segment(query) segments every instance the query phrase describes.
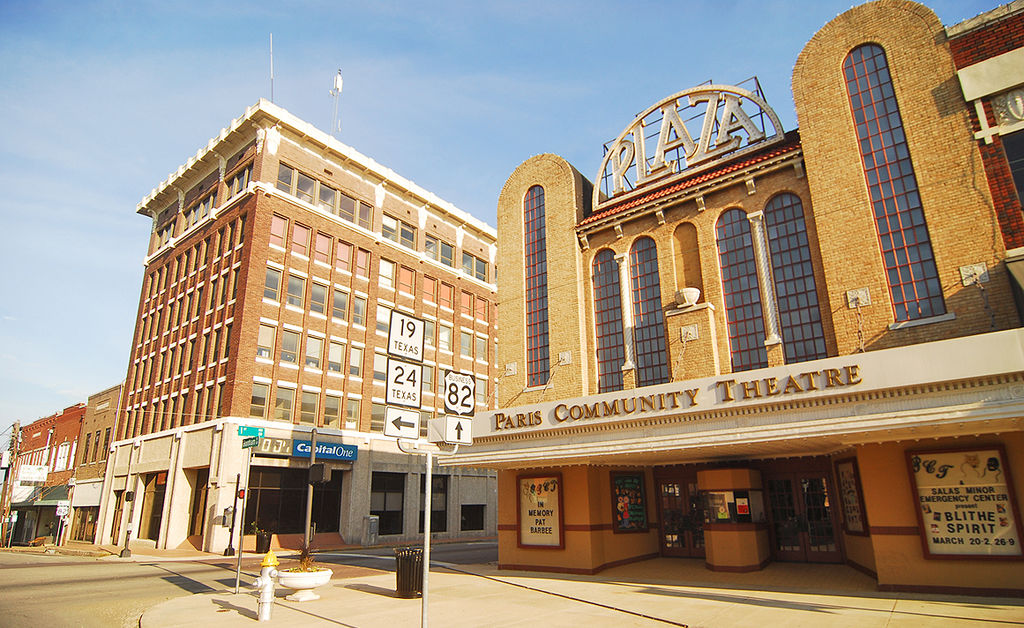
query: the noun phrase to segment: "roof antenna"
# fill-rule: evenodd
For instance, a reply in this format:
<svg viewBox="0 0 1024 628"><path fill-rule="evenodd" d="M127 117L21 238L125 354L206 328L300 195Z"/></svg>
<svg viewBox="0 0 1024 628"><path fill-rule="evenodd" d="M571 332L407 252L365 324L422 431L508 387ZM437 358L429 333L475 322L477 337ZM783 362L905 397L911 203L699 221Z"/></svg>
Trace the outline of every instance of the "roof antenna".
<svg viewBox="0 0 1024 628"><path fill-rule="evenodd" d="M339 117L339 100L343 85L342 73L340 67L335 75L333 88L328 92L334 99L333 114L330 127L330 135L335 137L335 132L340 133L341 127L341 123Z"/></svg>
<svg viewBox="0 0 1024 628"><path fill-rule="evenodd" d="M271 31L270 36L270 99L273 104L274 101L274 77L273 54L273 36Z"/></svg>

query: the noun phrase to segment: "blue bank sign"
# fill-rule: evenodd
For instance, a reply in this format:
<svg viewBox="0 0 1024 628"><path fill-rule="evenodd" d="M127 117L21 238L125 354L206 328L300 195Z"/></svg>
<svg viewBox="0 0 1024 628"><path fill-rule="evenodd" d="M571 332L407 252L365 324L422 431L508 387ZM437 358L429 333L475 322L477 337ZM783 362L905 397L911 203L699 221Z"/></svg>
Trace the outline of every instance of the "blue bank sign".
<svg viewBox="0 0 1024 628"><path fill-rule="evenodd" d="M322 442L317 444L316 456L318 460L324 459L354 461L357 459L358 449L356 446L337 443L324 443ZM292 440L292 457L298 457L309 458L311 450L311 441L307 440Z"/></svg>

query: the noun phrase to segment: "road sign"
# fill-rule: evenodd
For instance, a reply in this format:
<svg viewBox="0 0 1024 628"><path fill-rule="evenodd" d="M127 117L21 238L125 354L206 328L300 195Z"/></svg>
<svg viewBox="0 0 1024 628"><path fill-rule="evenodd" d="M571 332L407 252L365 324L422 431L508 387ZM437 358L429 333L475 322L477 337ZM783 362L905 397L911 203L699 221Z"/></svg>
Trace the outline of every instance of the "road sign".
<svg viewBox="0 0 1024 628"><path fill-rule="evenodd" d="M69 514L70 510L70 501L66 500L59 500L56 505L55 514L58 517L63 517Z"/></svg>
<svg viewBox="0 0 1024 628"><path fill-rule="evenodd" d="M420 425L420 415L418 410L405 409L392 407L385 407L385 415L384 434L387 436L414 440L419 437Z"/></svg>
<svg viewBox="0 0 1024 628"><path fill-rule="evenodd" d="M453 414L463 416L473 416L475 411L475 376L468 374L460 373L453 371L445 371L443 394L446 414Z"/></svg>
<svg viewBox="0 0 1024 628"><path fill-rule="evenodd" d="M389 328L388 341L388 353L394 356L420 362L423 358L424 334L424 321L392 309Z"/></svg>
<svg viewBox="0 0 1024 628"><path fill-rule="evenodd" d="M406 362L388 357L387 364L386 403L417 409L421 408L422 372L423 365Z"/></svg>
<svg viewBox="0 0 1024 628"><path fill-rule="evenodd" d="M465 417L446 415L445 420L444 441L449 444L457 444L472 445L472 419Z"/></svg>
<svg viewBox="0 0 1024 628"><path fill-rule="evenodd" d="M256 447L259 444L260 438L259 436L248 436L242 439L242 448L245 449Z"/></svg>
<svg viewBox="0 0 1024 628"><path fill-rule="evenodd" d="M244 437L248 437L255 436L261 438L265 437L265 428L261 428L249 426L244 426L240 425L238 428L238 435Z"/></svg>

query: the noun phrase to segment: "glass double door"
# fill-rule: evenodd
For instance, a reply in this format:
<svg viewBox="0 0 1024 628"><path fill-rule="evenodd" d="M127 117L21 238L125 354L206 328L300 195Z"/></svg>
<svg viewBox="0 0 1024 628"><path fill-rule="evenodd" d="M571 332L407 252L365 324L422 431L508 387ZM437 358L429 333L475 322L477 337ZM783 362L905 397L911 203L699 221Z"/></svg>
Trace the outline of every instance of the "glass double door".
<svg viewBox="0 0 1024 628"><path fill-rule="evenodd" d="M703 527L704 518L698 498L696 480L687 480L675 478L658 478L656 482L659 503L661 553L665 556L690 557L705 557L705 550Z"/></svg>
<svg viewBox="0 0 1024 628"><path fill-rule="evenodd" d="M765 481L774 558L781 561L808 562L842 562L842 556L837 535L836 516L830 476L824 472L802 472L767 476Z"/></svg>

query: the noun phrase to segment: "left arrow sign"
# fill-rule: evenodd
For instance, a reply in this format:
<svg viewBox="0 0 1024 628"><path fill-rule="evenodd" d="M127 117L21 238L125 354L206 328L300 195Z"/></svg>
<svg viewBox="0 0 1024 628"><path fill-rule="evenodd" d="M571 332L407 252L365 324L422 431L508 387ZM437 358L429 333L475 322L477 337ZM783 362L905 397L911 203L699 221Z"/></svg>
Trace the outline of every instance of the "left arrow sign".
<svg viewBox="0 0 1024 628"><path fill-rule="evenodd" d="M392 407L385 407L385 415L384 432L386 436L407 439L417 439L419 436L419 431L420 413L416 410L411 410Z"/></svg>

